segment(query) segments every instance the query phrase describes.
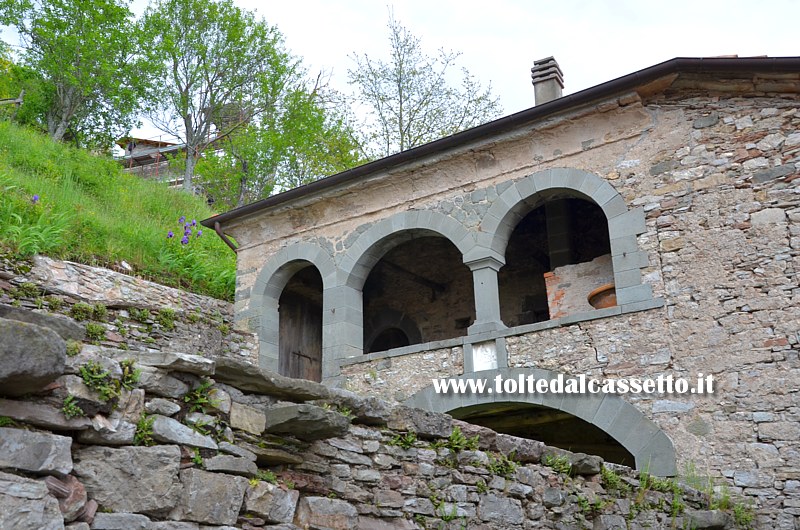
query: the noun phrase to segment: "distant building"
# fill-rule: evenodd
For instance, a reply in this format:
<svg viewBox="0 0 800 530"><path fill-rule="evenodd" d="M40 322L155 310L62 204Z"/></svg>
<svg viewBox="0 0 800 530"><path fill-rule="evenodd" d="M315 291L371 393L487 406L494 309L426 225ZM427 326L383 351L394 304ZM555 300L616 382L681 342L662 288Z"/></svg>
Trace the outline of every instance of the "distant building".
<svg viewBox="0 0 800 530"><path fill-rule="evenodd" d="M182 173L171 168L169 161L179 157L185 157L186 145L158 140L127 137L116 141L117 145L124 150L124 155L117 159L124 169L132 174L148 179L170 182L172 186L182 186L183 178Z"/></svg>

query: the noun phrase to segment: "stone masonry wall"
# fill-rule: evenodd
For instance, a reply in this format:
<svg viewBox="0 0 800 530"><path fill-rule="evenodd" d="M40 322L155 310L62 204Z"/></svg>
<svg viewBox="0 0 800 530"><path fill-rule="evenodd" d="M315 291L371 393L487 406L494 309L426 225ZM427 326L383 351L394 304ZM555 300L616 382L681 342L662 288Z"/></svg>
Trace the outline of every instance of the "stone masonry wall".
<svg viewBox="0 0 800 530"><path fill-rule="evenodd" d="M343 530L591 528L595 530L626 528L723 528L772 527L775 521L767 515L755 522L751 508L726 494L650 477L584 454L571 453L452 420L449 416L421 411L306 381L285 378L224 356L215 361L190 353L127 351L86 344L66 356L65 339L83 330L80 324L58 316L16 314L19 319L0 319L0 451L0 528L19 530L214 530L274 528L278 530Z"/></svg>
<svg viewBox="0 0 800 530"><path fill-rule="evenodd" d="M208 357L230 356L256 364L258 351L254 335L233 329L232 306L229 302L176 289L107 269L58 260L36 255L31 261L17 262L10 259L0 259L0 317L16 308L76 317L87 326L94 326L96 335L88 340L104 346L121 349L158 351L163 350L200 352Z"/></svg>
<svg viewBox="0 0 800 530"><path fill-rule="evenodd" d="M780 528L793 528L800 516L800 392L798 267L800 263L800 193L797 185L800 166L800 113L796 96L752 97L680 93L613 109L594 117L563 121L545 135L509 140L473 154L416 170L358 195L359 207L347 195L304 209L302 229L297 224L290 237L266 237L254 227L246 229L251 246L243 251L243 287L252 281L265 252L298 239L321 242L335 256L379 218L407 208L434 209L474 227L511 180L548 167L576 167L602 176L621 193L630 207L643 207L648 230L638 238L639 247L648 253L649 263L642 278L665 303L663 308L528 333L509 333L506 338L510 366L546 368L566 373L602 376L714 375L719 385L714 396L625 396L669 435L675 444L681 470L696 467L738 493L750 496L764 514L780 513ZM407 362L396 356L344 365L343 372L350 388L384 397L409 396L423 384L413 360L425 354L413 353ZM305 222L330 207L353 212L340 222ZM386 197L403 197L403 202L386 206ZM450 182L448 189L435 188L434 183ZM610 130L600 119L615 123L615 130ZM380 196L383 214L374 208Z"/></svg>

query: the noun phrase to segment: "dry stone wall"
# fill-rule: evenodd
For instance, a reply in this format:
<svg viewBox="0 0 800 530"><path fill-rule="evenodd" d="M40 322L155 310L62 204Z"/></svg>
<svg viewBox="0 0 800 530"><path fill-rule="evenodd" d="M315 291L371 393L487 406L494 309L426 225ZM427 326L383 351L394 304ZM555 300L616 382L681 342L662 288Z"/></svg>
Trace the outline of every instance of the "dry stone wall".
<svg viewBox="0 0 800 530"><path fill-rule="evenodd" d="M35 255L31 261L19 261L0 257L0 317L11 312L22 314L19 310L29 310L44 314L58 314L78 318L82 328L93 328L88 340L107 347L132 350L159 350L200 352L208 357L229 356L257 364L258 347L254 335L233 329L232 303L176 289L107 269ZM86 333L79 330L64 339L82 340Z"/></svg>
<svg viewBox="0 0 800 530"><path fill-rule="evenodd" d="M606 465L597 457L554 449L535 441L516 438L453 420L447 415L431 413L263 371L226 356L213 360L193 354L158 351L124 351L89 344L67 356L65 341L48 326L63 327L63 318L42 316L13 336L21 344L49 334L53 345L48 361L56 367L45 380L29 381L23 395L5 395L6 383L29 368L7 342L0 342L0 451L0 529L106 530L348 529L481 529L578 528L745 528L752 513L743 505L670 481L650 478L620 466Z"/></svg>

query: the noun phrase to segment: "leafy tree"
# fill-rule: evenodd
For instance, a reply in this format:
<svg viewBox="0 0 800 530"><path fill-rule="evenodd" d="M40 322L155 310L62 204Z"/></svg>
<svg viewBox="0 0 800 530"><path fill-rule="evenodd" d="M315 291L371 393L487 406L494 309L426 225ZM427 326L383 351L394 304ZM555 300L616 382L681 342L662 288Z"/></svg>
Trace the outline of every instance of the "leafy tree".
<svg viewBox="0 0 800 530"><path fill-rule="evenodd" d="M371 58L368 54L352 54L356 67L348 71L348 80L357 89L356 102L365 106L369 113L366 129L370 131L367 138L381 156L385 156L414 147L483 123L498 116L502 111L497 98L491 94L491 86L484 90L467 70L462 68L460 85L456 86L449 81L450 73L460 53L441 50L434 56L426 55L422 50L420 40L412 34L390 14L387 26L389 30L390 56L388 61Z"/></svg>
<svg viewBox="0 0 800 530"><path fill-rule="evenodd" d="M156 127L181 139L186 146L184 173L184 188L193 190L193 177L196 163L202 151L212 142L218 142L245 126L276 104L276 97L293 77L297 65L283 48L282 37L277 29L254 17L252 13L234 6L231 0L159 0L146 10L142 23L142 33L151 42L147 52L154 61L160 61L160 85L149 99L152 103L148 116Z"/></svg>
<svg viewBox="0 0 800 530"><path fill-rule="evenodd" d="M216 143L198 162L198 180L206 193L215 200L230 207L237 207L269 195L275 191L281 191L305 184L324 176L350 168L360 163L360 149L347 117L332 106L335 97L318 84L308 91L301 80L296 87L281 94L276 105L251 122Z"/></svg>
<svg viewBox="0 0 800 530"><path fill-rule="evenodd" d="M23 47L22 61L31 71L19 72L22 82L35 82L42 113L38 119L53 139L60 140L70 137L76 142L94 146L110 144L111 140L127 131L135 123L139 99L143 94L149 71L147 66L138 56L132 14L126 5L110 0L0 0L0 22L14 26L19 33Z"/></svg>

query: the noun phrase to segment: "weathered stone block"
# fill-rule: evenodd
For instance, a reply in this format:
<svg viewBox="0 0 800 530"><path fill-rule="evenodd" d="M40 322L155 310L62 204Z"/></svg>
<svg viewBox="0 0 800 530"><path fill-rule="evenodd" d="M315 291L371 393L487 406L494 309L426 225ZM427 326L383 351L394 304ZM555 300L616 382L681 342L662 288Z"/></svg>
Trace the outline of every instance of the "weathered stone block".
<svg viewBox="0 0 800 530"><path fill-rule="evenodd" d="M249 477L257 475L258 469L254 461L239 457L227 455L218 455L204 460L204 467L207 471L220 472Z"/></svg>
<svg viewBox="0 0 800 530"><path fill-rule="evenodd" d="M69 474L73 468L71 452L72 438L51 434L11 428L0 428L0 468L7 469L15 469L32 473L37 473L63 475Z"/></svg>
<svg viewBox="0 0 800 530"><path fill-rule="evenodd" d="M145 407L146 412L150 414L158 414L166 416L171 416L179 412L181 409L180 405L169 400L161 398L154 398L146 402Z"/></svg>
<svg viewBox="0 0 800 530"><path fill-rule="evenodd" d="M92 527L93 530L151 530L151 522L149 518L141 514L127 513L98 513L95 517Z"/></svg>
<svg viewBox="0 0 800 530"><path fill-rule="evenodd" d="M94 446L75 451L75 473L84 485L90 497L98 501L103 507L119 512L141 513L156 516L163 516L174 508L179 502L182 487L178 475L180 464L180 449L176 446L132 447L113 448Z"/></svg>
<svg viewBox="0 0 800 530"><path fill-rule="evenodd" d="M170 515L170 519L194 521L201 523L220 525L232 525L236 523L239 511L243 503L248 481L242 477L213 473L191 468L181 471L180 476L183 492L178 506Z"/></svg>
<svg viewBox="0 0 800 530"><path fill-rule="evenodd" d="M145 390L148 395L153 395L170 398L182 398L190 389L189 385L159 369L146 366L140 367L141 373L139 386Z"/></svg>
<svg viewBox="0 0 800 530"><path fill-rule="evenodd" d="M291 435L303 440L310 441L339 436L347 432L350 422L346 417L339 413L309 404L278 404L268 408L266 416L266 433Z"/></svg>
<svg viewBox="0 0 800 530"><path fill-rule="evenodd" d="M628 526L624 517L620 515L604 514L594 519L592 530L627 530Z"/></svg>
<svg viewBox="0 0 800 530"><path fill-rule="evenodd" d="M519 500L503 497L491 493L480 496L477 511L477 515L482 521L504 525L521 525L524 519L524 513Z"/></svg>
<svg viewBox="0 0 800 530"><path fill-rule="evenodd" d="M253 434L260 435L264 430L266 426L266 418L263 412L249 406L233 402L230 407L230 426L236 429L240 429Z"/></svg>
<svg viewBox="0 0 800 530"><path fill-rule="evenodd" d="M278 396L293 401L300 401L326 399L330 398L330 393L324 385L307 380L290 378L255 367L251 364L234 359L222 357L217 359L216 369L214 379L221 382L229 384L241 390Z"/></svg>
<svg viewBox="0 0 800 530"><path fill-rule="evenodd" d="M356 527L358 512L351 504L343 500L323 497L303 497L298 504L294 523L301 527L311 526L327 528L331 530L349 530Z"/></svg>
<svg viewBox="0 0 800 530"><path fill-rule="evenodd" d="M38 391L61 375L64 370L66 355L66 343L56 332L44 327L19 321L0 318L0 395L14 397Z"/></svg>
<svg viewBox="0 0 800 530"><path fill-rule="evenodd" d="M165 416L153 415L152 436L155 440L166 443L185 445L196 447L216 450L218 446L211 437L203 435L174 419Z"/></svg>
<svg viewBox="0 0 800 530"><path fill-rule="evenodd" d="M69 340L82 341L85 337L85 327L72 319L61 315L45 314L21 308L0 304L0 318L19 321L47 328L58 334L64 341Z"/></svg>
<svg viewBox="0 0 800 530"><path fill-rule="evenodd" d="M65 522L73 521L81 514L88 499L86 491L83 485L72 475L67 475L64 480L60 480L52 476L45 477L45 483L50 493L58 499L59 507Z"/></svg>
<svg viewBox="0 0 800 530"><path fill-rule="evenodd" d="M214 375L215 361L205 357L186 353L174 352L154 352L126 351L124 354L126 358L134 359L139 366L148 366L161 369L168 372L181 372L204 376Z"/></svg>
<svg viewBox="0 0 800 530"><path fill-rule="evenodd" d="M417 433L419 437L428 439L433 438L447 438L452 431L452 418L446 415L436 414L423 410L401 406L397 406L392 410L390 419L387 423L387 427L394 430L413 432Z"/></svg>
<svg viewBox="0 0 800 530"><path fill-rule="evenodd" d="M794 422L766 422L758 424L758 432L759 440L778 440L795 441L800 439L800 423Z"/></svg>
<svg viewBox="0 0 800 530"><path fill-rule="evenodd" d="M256 485L248 488L245 498L245 510L263 518L269 523L289 523L293 521L300 493L296 490L287 490L279 486L262 481Z"/></svg>
<svg viewBox="0 0 800 530"><path fill-rule="evenodd" d="M19 530L64 530L64 522L57 500L49 494L47 488L43 482L0 472L0 529Z"/></svg>

